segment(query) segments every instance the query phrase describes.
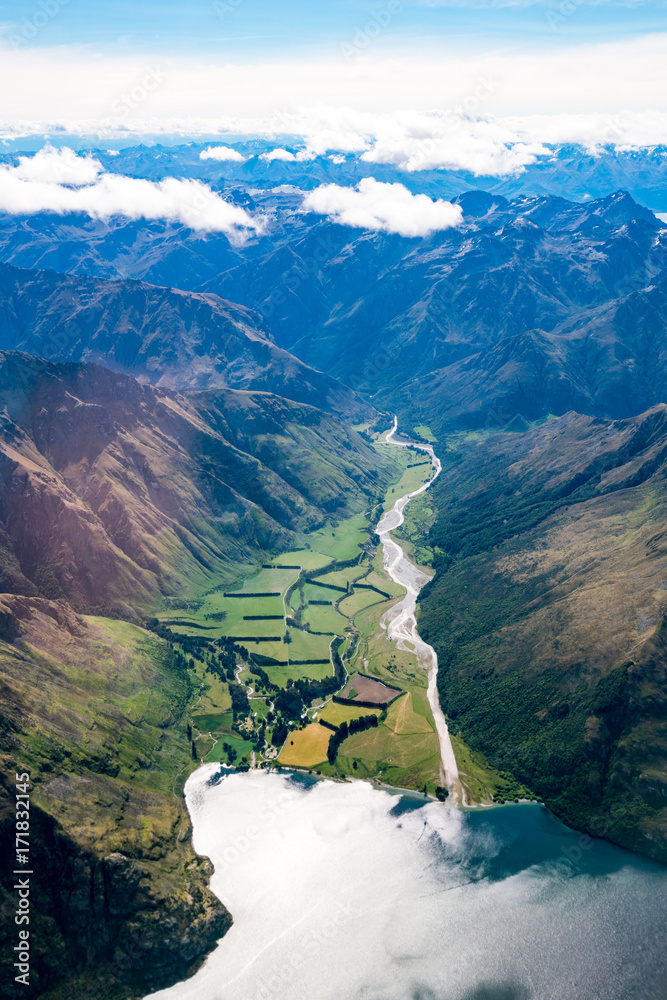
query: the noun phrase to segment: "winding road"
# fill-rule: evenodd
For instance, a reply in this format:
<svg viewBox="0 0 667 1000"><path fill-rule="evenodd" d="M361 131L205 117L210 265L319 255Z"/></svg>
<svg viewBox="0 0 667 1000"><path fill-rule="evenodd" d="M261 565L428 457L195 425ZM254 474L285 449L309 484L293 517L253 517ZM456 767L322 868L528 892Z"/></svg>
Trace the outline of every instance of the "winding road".
<svg viewBox="0 0 667 1000"><path fill-rule="evenodd" d="M440 706L437 689L438 660L434 649L418 635L415 615L417 596L431 577L409 559L400 546L390 534L404 522L404 510L410 500L428 490L442 470L441 462L430 445L407 440L395 440L398 422L395 416L393 427L385 439L388 443L398 447L410 447L428 453L435 469L433 477L418 489L399 498L391 509L384 514L376 529L382 545L384 568L392 580L407 590L406 596L385 613L381 620L381 626L400 649L414 651L420 666L428 672L428 698L436 726L441 755L441 781L449 789L451 800L457 805L465 805L465 798L446 721Z"/></svg>

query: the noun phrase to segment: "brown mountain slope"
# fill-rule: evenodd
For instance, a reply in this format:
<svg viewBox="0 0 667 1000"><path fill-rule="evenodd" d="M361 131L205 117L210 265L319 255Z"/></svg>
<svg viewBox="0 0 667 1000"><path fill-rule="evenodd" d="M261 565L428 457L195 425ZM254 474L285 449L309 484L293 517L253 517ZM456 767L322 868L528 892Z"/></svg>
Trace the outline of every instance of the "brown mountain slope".
<svg viewBox="0 0 667 1000"><path fill-rule="evenodd" d="M186 398L93 365L49 364L16 352L0 355L0 512L1 587L4 591L68 600L79 609L112 607L125 612L154 603L158 595L238 575L240 563L251 561L260 550L288 545L296 532L320 525L327 514L346 514L359 509L384 480L378 453L334 418L310 406L261 393L221 389Z"/></svg>
<svg viewBox="0 0 667 1000"><path fill-rule="evenodd" d="M667 600L667 407L661 406L631 420L609 422L569 414L527 433L494 435L481 442L461 441L445 453L445 471L434 492L439 512L429 540L435 546L437 575L420 602L420 629L437 650L441 665L439 683L442 702L456 729L495 764L535 790L568 824L594 832L658 858L667 858L667 697L665 687Z"/></svg>

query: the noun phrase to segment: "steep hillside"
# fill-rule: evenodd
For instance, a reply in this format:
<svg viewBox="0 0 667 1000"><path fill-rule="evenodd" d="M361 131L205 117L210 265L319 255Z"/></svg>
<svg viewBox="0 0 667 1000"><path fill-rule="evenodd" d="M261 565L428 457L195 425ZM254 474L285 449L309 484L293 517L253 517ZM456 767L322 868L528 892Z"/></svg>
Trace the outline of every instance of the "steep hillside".
<svg viewBox="0 0 667 1000"><path fill-rule="evenodd" d="M631 420L610 422L569 414L527 433L494 435L482 441L462 439L443 454L445 470L433 493L438 515L428 535L438 575L420 599L420 631L439 652L441 701L455 728L497 767L512 773L546 801L564 821L660 859L667 859L665 641L667 617L667 407L661 406Z"/></svg>
<svg viewBox="0 0 667 1000"><path fill-rule="evenodd" d="M371 409L339 382L309 367L273 343L259 314L212 294L196 294L129 281L108 281L43 271L31 271L0 264L0 350L22 350L50 360L96 362L159 386L187 390L227 387L268 391L352 416L369 415Z"/></svg>
<svg viewBox="0 0 667 1000"><path fill-rule="evenodd" d="M65 603L1 595L0 685L2 690L1 725L0 840L3 868L0 878L0 967L3 973L0 997L49 995L61 998L139 997L189 974L231 925L231 916L207 888L212 866L193 852L182 787L193 764L184 716L193 693L192 679L165 644L131 624L74 615ZM14 984L15 843L15 773L30 773L30 890L31 974L29 987Z"/></svg>
<svg viewBox="0 0 667 1000"><path fill-rule="evenodd" d="M294 542L296 532L320 527L326 517L357 512L386 479L378 455L361 437L321 410L263 393L213 390L190 398L152 387L94 365L50 364L19 353L0 355L0 545L3 591L52 598L66 598L79 610L110 609L126 616L154 604L160 596L233 578L263 550L282 548Z"/></svg>

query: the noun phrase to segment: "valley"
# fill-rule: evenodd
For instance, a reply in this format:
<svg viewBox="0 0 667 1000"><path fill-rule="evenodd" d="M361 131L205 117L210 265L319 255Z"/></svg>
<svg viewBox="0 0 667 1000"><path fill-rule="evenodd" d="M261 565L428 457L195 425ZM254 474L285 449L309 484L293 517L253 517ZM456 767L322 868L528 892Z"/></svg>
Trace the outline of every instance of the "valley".
<svg viewBox="0 0 667 1000"><path fill-rule="evenodd" d="M244 661L208 683L209 689L191 718L197 752L204 761L223 761L238 766L261 765L298 767L324 776L367 778L444 797L448 783L442 773L436 727L426 693L428 673L408 646L397 646L384 621L406 592L389 577L372 526L398 495L420 489L433 476L433 466L419 458L419 452L410 448L399 451L401 478L382 501L366 513L304 537L305 546L282 553L231 591L215 591L188 603L187 621L182 610L160 615L160 623L198 642L224 636L240 650ZM327 755L332 732L370 715L378 716L378 725L344 738L333 760ZM227 686L236 682L245 687L248 699L241 711L235 709ZM385 432L375 437L379 453L393 454Z"/></svg>

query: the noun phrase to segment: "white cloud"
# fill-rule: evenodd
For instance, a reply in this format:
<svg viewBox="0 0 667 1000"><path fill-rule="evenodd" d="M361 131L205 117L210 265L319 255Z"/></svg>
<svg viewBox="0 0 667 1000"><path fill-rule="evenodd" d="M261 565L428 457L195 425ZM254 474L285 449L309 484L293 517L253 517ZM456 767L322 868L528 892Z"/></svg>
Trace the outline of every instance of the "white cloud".
<svg viewBox="0 0 667 1000"><path fill-rule="evenodd" d="M101 164L87 157L80 157L67 148L58 152L48 148L32 157L20 157L18 166L0 165L0 212L24 215L46 212L58 214L83 213L93 218L106 219L116 216L147 220L160 219L174 221L198 231L222 232L235 241L241 240L250 233L261 233L264 229L263 218L251 216L246 210L225 201L207 186L199 181L170 178L155 182L112 173L101 173Z"/></svg>
<svg viewBox="0 0 667 1000"><path fill-rule="evenodd" d="M468 171L476 175L501 176L518 172L549 151L541 142L533 140L525 141L520 134L495 121L487 120L476 121L451 114L446 115L412 116L412 121L406 116L393 131L393 135L380 135L369 150L362 154L362 161L378 164L391 164L407 171L415 171L443 168Z"/></svg>
<svg viewBox="0 0 667 1000"><path fill-rule="evenodd" d="M240 153L232 148L225 146L219 146L217 147L209 147L200 153L200 160L210 160L240 162L245 162L245 157Z"/></svg>
<svg viewBox="0 0 667 1000"><path fill-rule="evenodd" d="M259 158L262 160L269 162L273 161L290 162L295 162L297 158L296 158L295 154L284 148L277 148L261 154Z"/></svg>
<svg viewBox="0 0 667 1000"><path fill-rule="evenodd" d="M88 155L80 156L68 147L58 149L48 145L32 156L20 156L18 166L11 168L12 175L21 181L51 183L78 186L94 183L103 169L99 161Z"/></svg>
<svg viewBox="0 0 667 1000"><path fill-rule="evenodd" d="M462 220L461 208L441 199L433 200L424 194L414 195L403 185L396 183L381 183L372 178L365 178L355 188L343 187L333 184L321 186L304 197L303 206L305 210L327 216L330 220L347 226L394 233L409 237L422 237L436 231L458 226Z"/></svg>

